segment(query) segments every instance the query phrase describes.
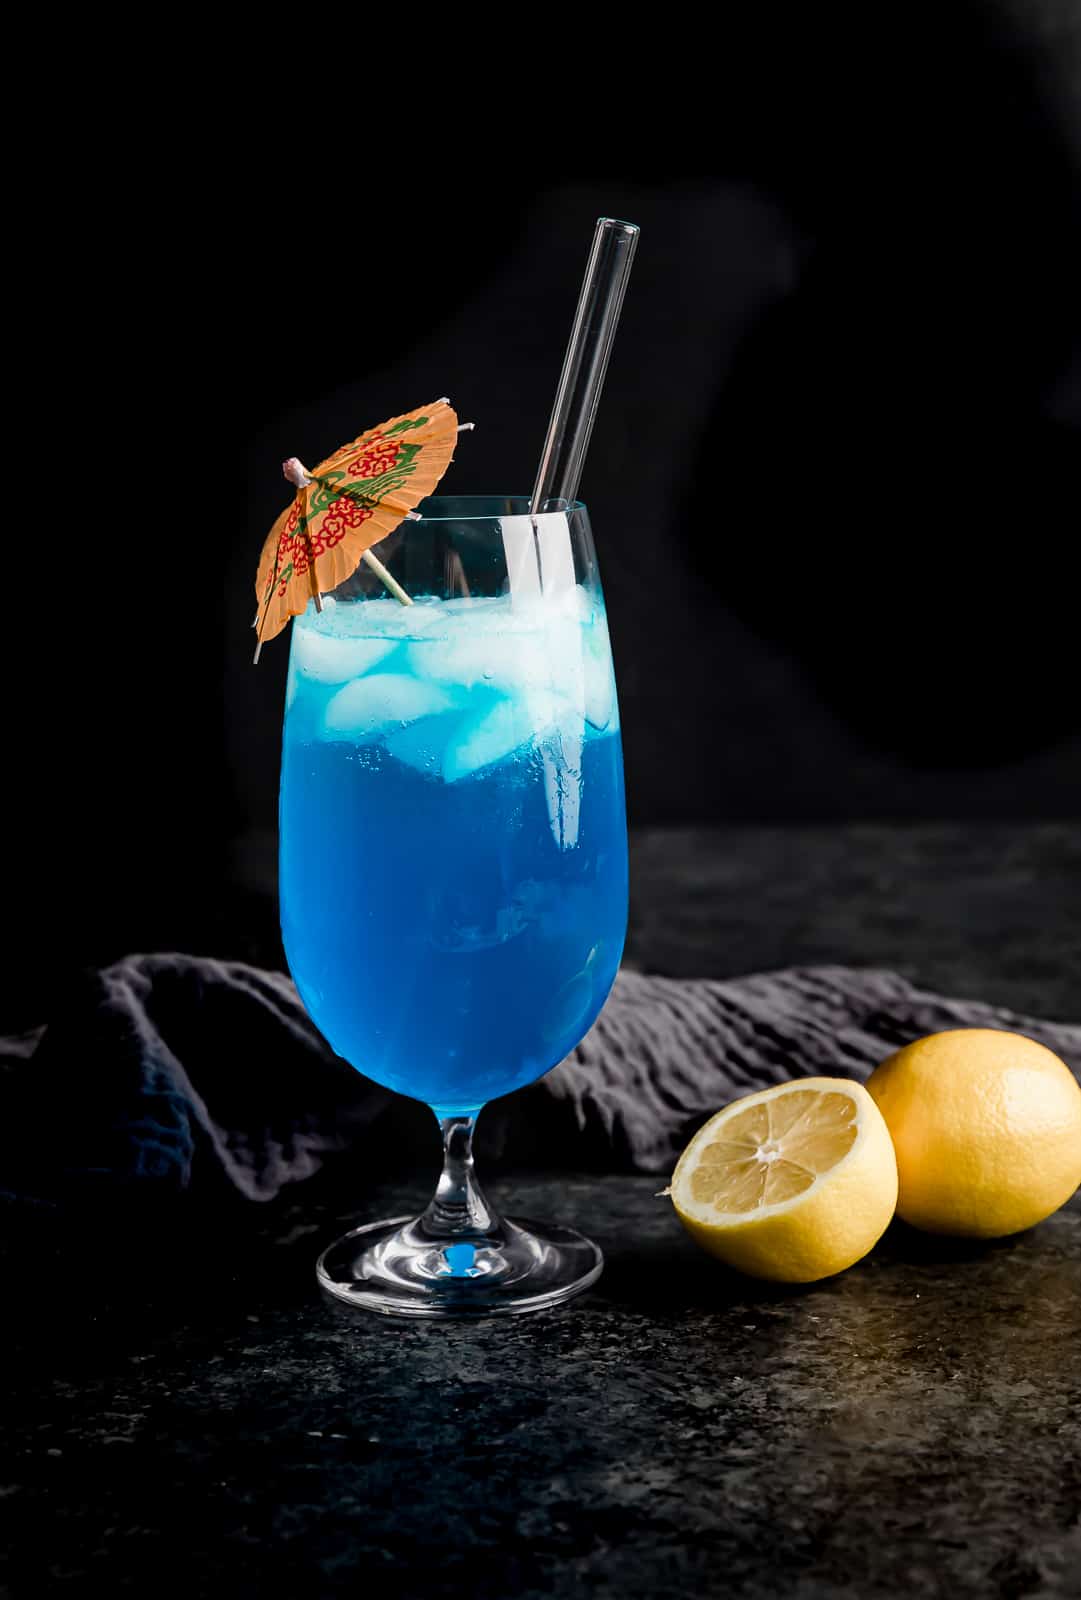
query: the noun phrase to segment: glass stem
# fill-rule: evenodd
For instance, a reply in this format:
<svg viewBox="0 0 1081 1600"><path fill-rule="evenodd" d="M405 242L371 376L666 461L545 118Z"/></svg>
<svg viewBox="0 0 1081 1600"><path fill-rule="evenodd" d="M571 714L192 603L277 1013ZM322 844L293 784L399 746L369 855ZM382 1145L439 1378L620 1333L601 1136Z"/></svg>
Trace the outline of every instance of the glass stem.
<svg viewBox="0 0 1081 1600"><path fill-rule="evenodd" d="M496 1219L475 1178L472 1145L476 1116L454 1116L440 1119L444 1153L443 1166L436 1192L422 1219L427 1232L435 1237L455 1237L489 1233Z"/></svg>

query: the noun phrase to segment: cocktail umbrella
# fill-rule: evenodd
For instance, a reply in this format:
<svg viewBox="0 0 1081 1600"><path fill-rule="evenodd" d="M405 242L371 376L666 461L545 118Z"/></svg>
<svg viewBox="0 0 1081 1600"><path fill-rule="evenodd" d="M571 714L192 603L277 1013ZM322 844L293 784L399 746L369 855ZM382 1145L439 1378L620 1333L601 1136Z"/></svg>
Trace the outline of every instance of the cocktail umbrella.
<svg viewBox="0 0 1081 1600"><path fill-rule="evenodd" d="M298 488L294 499L277 518L264 544L257 572L256 662L264 642L278 634L292 616L302 613L313 596L320 610L320 595L346 580L363 558L404 605L409 597L369 549L387 537L424 497L432 493L452 459L459 428L456 413L445 398L384 423L342 446L310 472L294 457L283 464L283 473Z"/></svg>

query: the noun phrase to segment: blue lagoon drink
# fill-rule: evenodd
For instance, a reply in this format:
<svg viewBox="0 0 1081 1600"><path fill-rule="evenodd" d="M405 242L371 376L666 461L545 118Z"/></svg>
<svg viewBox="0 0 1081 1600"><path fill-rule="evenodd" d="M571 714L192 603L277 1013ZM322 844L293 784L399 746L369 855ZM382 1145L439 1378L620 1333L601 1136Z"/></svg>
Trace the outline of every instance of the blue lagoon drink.
<svg viewBox="0 0 1081 1600"><path fill-rule="evenodd" d="M281 795L281 908L285 947L299 993L333 1049L372 1079L430 1104L440 1116L465 1115L542 1075L572 1050L600 1012L619 965L627 916L625 818L618 718L603 605L582 587L566 596L516 609L511 599L423 599L406 609L390 598L349 605L330 603L295 622L290 666Z"/></svg>
<svg viewBox="0 0 1081 1600"><path fill-rule="evenodd" d="M583 507L562 514L460 517L444 525L443 554L423 567L448 575L428 594L414 573L411 606L373 589L339 591L294 620L287 691L280 804L280 898L284 947L301 998L333 1049L364 1075L433 1107L449 1150L460 1126L465 1172L458 1231L467 1248L449 1249L438 1238L452 1224L429 1213L405 1230L408 1240L357 1229L353 1258L337 1261L332 1292L400 1311L415 1282L417 1316L436 1287L465 1294L459 1276L491 1278L488 1309L525 1309L563 1295L545 1284L542 1257L562 1249L523 1231L531 1261L514 1265L516 1224L495 1218L472 1179L467 1137L484 1102L528 1084L560 1062L586 1034L604 1004L619 966L627 919L627 849L619 718L608 629ZM423 524L407 531L409 549L424 550ZM480 1310L485 1297L473 1282L473 1301Z"/></svg>

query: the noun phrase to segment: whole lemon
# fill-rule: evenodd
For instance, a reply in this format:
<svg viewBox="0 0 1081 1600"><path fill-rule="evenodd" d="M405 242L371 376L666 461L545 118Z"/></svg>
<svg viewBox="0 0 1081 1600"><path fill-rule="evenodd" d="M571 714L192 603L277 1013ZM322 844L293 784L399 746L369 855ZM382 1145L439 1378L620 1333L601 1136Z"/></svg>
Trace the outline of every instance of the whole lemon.
<svg viewBox="0 0 1081 1600"><path fill-rule="evenodd" d="M1025 1230L1057 1210L1081 1183L1081 1087L1063 1061L1046 1047L1016 1033L987 1029L957 1029L926 1036L904 1047L879 1065L866 1085L888 1125L896 1152L899 1182L898 1214L911 1225L932 1232L991 1238Z"/></svg>

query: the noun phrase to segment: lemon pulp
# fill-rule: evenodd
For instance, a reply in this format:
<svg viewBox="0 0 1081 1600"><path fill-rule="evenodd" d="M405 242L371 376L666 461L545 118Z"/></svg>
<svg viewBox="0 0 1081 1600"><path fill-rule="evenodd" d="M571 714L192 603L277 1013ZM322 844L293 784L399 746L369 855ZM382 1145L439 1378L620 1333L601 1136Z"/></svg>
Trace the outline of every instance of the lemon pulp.
<svg viewBox="0 0 1081 1600"><path fill-rule="evenodd" d="M689 1186L694 1200L724 1213L744 1213L787 1202L810 1188L818 1176L833 1168L851 1149L858 1132L856 1103L848 1094L803 1090L795 1090L727 1117L715 1140L702 1149Z"/></svg>

